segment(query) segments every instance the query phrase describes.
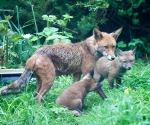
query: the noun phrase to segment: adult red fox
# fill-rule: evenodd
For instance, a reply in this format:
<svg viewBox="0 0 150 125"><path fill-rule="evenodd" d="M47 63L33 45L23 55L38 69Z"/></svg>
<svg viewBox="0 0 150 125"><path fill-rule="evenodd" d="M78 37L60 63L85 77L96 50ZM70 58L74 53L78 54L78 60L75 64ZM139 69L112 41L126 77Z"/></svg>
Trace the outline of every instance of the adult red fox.
<svg viewBox="0 0 150 125"><path fill-rule="evenodd" d="M103 78L108 78L109 85L111 88L114 87L114 79L116 79L117 84L121 84L121 78L126 71L131 69L135 59L135 54L136 48L132 49L134 50L126 51L124 51L124 52L119 49L116 49L117 55L117 56L113 61L109 61L104 57L100 58L96 63L94 70L94 78L95 78L97 82L101 82L105 79Z"/></svg>
<svg viewBox="0 0 150 125"><path fill-rule="evenodd" d="M20 92L23 87L25 86L29 76L33 72L37 82L36 94L34 95L37 96L37 102L41 103L43 97L51 87L53 84L55 76L58 76L64 74L73 74L74 80L75 81L79 81L81 74L85 75L91 70L92 70L95 64L99 57L104 56L109 60L111 60L115 59L114 51L115 51L116 44L116 40L120 34L122 30L122 28L121 28L114 32L109 34L104 32L100 32L98 29L94 28L93 31L93 35L85 40L74 44L70 43L66 43L66 44L59 43L52 45L48 45L38 49L31 57L27 60L25 70L22 74L20 78L13 83L0 89L0 94L6 94L11 93Z"/></svg>
<svg viewBox="0 0 150 125"><path fill-rule="evenodd" d="M104 99L107 98L105 94L102 89L102 84L98 83L96 83L95 78L94 80L93 75L94 71L92 69L88 74L83 77L83 79L72 84L61 93L56 100L56 104L63 105L61 106L66 107L71 110L72 110L72 114L76 116L80 116L79 110L80 112L83 108L84 104L84 99L89 92L96 90L99 95Z"/></svg>

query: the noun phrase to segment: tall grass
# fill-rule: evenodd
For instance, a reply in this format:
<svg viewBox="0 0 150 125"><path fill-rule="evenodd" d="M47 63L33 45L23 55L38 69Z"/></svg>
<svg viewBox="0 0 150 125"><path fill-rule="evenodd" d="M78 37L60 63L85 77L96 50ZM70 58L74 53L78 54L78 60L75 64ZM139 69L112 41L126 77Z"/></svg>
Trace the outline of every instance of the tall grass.
<svg viewBox="0 0 150 125"><path fill-rule="evenodd" d="M67 110L59 106L55 105L55 100L62 90L68 86L72 83L72 76L65 76L57 77L53 86L49 92L46 95L43 100L43 104L41 105L37 104L33 95L34 90L35 92L35 80L31 80L26 87L20 94L14 95L4 96L0 96L0 124L3 125L150 125L150 67L150 63L145 64L140 62L136 62L132 70L128 71L123 78L123 84L119 88L109 89L108 86L107 79L103 83L103 88L105 92L108 97L108 99L104 101L100 98L98 94L94 92L89 93L85 99L85 105L84 110L80 113L83 114L79 117L75 117L71 115L70 111ZM128 87L129 92L127 95L125 91Z"/></svg>

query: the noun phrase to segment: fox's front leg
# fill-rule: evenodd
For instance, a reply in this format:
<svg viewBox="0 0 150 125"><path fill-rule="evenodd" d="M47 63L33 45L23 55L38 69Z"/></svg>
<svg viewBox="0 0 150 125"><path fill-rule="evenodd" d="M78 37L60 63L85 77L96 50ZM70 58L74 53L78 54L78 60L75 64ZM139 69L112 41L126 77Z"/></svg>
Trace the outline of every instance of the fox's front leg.
<svg viewBox="0 0 150 125"><path fill-rule="evenodd" d="M119 77L120 76L116 77L116 84L118 88L118 84L121 85L122 79L121 81L121 76Z"/></svg>
<svg viewBox="0 0 150 125"><path fill-rule="evenodd" d="M114 87L114 77L112 76L108 76L108 79L109 87L112 88Z"/></svg>
<svg viewBox="0 0 150 125"><path fill-rule="evenodd" d="M78 73L74 73L73 76L74 79L73 82L79 81L81 77L81 74L83 73L79 72Z"/></svg>

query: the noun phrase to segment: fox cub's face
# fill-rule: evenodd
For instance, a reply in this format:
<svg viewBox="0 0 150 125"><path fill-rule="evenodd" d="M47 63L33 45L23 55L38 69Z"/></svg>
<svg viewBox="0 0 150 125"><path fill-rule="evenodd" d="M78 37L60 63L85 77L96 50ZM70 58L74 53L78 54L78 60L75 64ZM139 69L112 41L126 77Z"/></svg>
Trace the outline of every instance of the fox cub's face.
<svg viewBox="0 0 150 125"><path fill-rule="evenodd" d="M117 51L117 54L120 66L126 69L126 70L130 70L131 69L135 59L135 52L136 48L132 49L134 50L126 51L124 51L124 52L119 49L115 50Z"/></svg>
<svg viewBox="0 0 150 125"><path fill-rule="evenodd" d="M122 28L121 28L114 32L109 34L104 32L100 32L98 29L94 28L93 33L94 38L95 36L96 43L95 47L96 51L97 51L99 52L109 60L113 60L115 59L115 55L114 53L116 46L116 41L122 30Z"/></svg>

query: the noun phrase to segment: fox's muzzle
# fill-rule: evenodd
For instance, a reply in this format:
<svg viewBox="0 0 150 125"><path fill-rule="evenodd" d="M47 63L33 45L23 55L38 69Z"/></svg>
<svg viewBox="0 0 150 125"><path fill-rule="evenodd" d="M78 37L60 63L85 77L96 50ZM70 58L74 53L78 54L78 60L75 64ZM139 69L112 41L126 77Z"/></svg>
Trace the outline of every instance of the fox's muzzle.
<svg viewBox="0 0 150 125"><path fill-rule="evenodd" d="M129 66L131 67L126 67L127 70L129 70L133 67Z"/></svg>
<svg viewBox="0 0 150 125"><path fill-rule="evenodd" d="M115 58L115 56L113 56L112 55L111 60L114 60Z"/></svg>
<svg viewBox="0 0 150 125"><path fill-rule="evenodd" d="M115 55L112 56L107 54L104 50L102 54L104 55L102 56L104 56L109 60L111 61L115 59Z"/></svg>

